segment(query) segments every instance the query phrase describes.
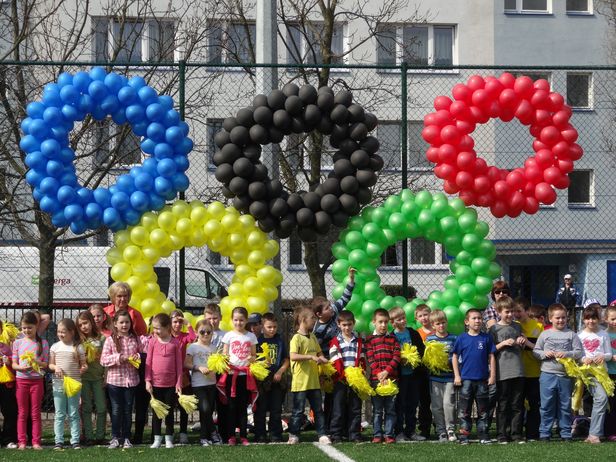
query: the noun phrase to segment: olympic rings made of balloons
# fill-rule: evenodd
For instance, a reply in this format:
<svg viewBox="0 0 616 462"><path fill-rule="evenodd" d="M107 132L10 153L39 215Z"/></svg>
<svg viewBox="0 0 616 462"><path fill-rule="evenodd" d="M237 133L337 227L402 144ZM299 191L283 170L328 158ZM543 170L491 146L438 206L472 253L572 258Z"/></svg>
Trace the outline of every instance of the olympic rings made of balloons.
<svg viewBox="0 0 616 462"><path fill-rule="evenodd" d="M199 201L186 202L177 199L172 205L166 205L160 212L145 212L138 224L114 233L114 246L107 252L107 261L111 266L111 275L114 280L127 282L132 290L131 306L139 310L145 318L161 312L169 313L175 309L175 304L166 298L160 290L153 267L162 258L170 257L171 253L186 247L199 247L206 246L213 251L230 258L235 270L232 282L228 288L228 295L220 301L223 329L231 329L231 310L237 306L245 306L250 313L264 313L268 311L268 303L278 299L278 287L282 281L281 272L265 262L279 253L279 245L260 230L251 215L241 215L234 207L225 207L220 201L205 205Z"/></svg>
<svg viewBox="0 0 616 462"><path fill-rule="evenodd" d="M494 244L486 238L489 231L487 223L478 220L476 209L466 207L460 198L449 199L442 193L433 194L424 190L415 194L406 189L397 194L387 198L382 206L365 208L359 216L350 219L347 228L340 233L338 241L331 247L335 260L332 266L332 275L337 284L333 292L334 297L341 296L347 282L347 273L350 266L357 270L355 287L351 299L346 308L353 312L357 321L356 329L361 332L369 332L372 315L377 308L390 309L395 306L403 307L409 322L413 322L415 306L425 303L432 308L442 308L447 316L450 332L462 332L464 315L469 308L486 308L488 301L487 296L492 287L492 280L501 274L500 266L494 262L496 251ZM401 240L420 237L440 243L451 258L450 268L453 274L445 278L443 290L433 291L426 300L418 298L409 302L404 297L387 295L380 287L380 278L376 271L381 265L381 255L390 246Z"/></svg>
<svg viewBox="0 0 616 462"><path fill-rule="evenodd" d="M489 208L497 219L505 216L516 217L522 213L533 214L537 212L540 203L553 204L557 197L554 188L564 189L569 186L568 173L573 170L575 161L582 157L584 151L576 142L579 134L570 122L572 111L559 93L550 91L549 83L542 79L535 81L526 76L515 77L507 72L497 78L493 77L470 76L466 84L457 84L452 89L453 100L447 96L439 96L433 101L436 111L425 116L424 120L423 139L431 145L426 154L427 160L436 164L434 171L436 176L444 180L444 191L449 194L458 194L466 204ZM477 156L471 134L478 124L484 124L495 117L507 123L515 118L528 127L530 134L535 138L532 145L535 154L524 162L524 166L510 170L488 165L485 160Z"/></svg>
<svg viewBox="0 0 616 462"><path fill-rule="evenodd" d="M212 158L216 168L215 177L222 183L225 196L233 199L233 205L242 212L249 213L258 220L260 228L266 232L274 231L278 238L287 238L295 228L303 241L314 241L318 235L326 234L331 226L344 227L349 217L358 214L361 205L369 203L372 196L370 188L376 184L378 171L383 168L383 159L377 155L379 141L368 133L375 128L378 122L375 116L366 112L362 106L353 102L351 92L344 90L335 94L330 87L321 87L318 91L311 85L298 86L291 83L266 95L256 95L251 106L239 110L235 116L224 120L222 130L215 135L215 143L219 149ZM265 165L260 160L262 145L281 142L286 135L306 133L316 131L329 136L329 143L338 150L333 157L333 169L326 180L313 190L289 194L278 180L272 180Z"/></svg>
<svg viewBox="0 0 616 462"><path fill-rule="evenodd" d="M189 181L185 173L189 165L188 155L194 144L188 136L189 128L173 107L173 100L170 96L160 95L139 76L130 78L94 67L90 72L61 73L56 82L45 85L41 101L29 103L26 108L27 116L20 125L24 133L19 146L26 154L25 163L29 168L25 179L33 188L33 196L43 211L51 214L53 224L58 227L69 226L74 233L79 234L89 229L96 229L104 225L116 231L138 223L143 212L160 209L179 192L187 189ZM118 176L116 183L108 188L100 187L93 190L80 186L74 163L76 155L69 142L69 135L76 122L84 120L88 115L100 122L110 116L117 125L128 123L135 135L142 137L141 150L149 156L142 164L131 168L129 173Z"/></svg>

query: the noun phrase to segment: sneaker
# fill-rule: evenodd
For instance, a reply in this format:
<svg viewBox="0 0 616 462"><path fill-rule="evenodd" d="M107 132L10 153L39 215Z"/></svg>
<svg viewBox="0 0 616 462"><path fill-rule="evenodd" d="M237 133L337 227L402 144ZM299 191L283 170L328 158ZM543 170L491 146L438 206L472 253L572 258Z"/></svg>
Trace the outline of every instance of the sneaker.
<svg viewBox="0 0 616 462"><path fill-rule="evenodd" d="M240 442L242 446L249 446L250 444L249 440L246 438L240 438Z"/></svg>
<svg viewBox="0 0 616 462"><path fill-rule="evenodd" d="M459 429L459 434L461 438L463 437L468 438L470 436L470 432L469 431L462 428Z"/></svg>
<svg viewBox="0 0 616 462"><path fill-rule="evenodd" d="M319 444L329 445L333 444L332 443L330 439L327 435L322 435L324 436L319 437Z"/></svg>
<svg viewBox="0 0 616 462"><path fill-rule="evenodd" d="M189 442L188 435L185 433L180 433L179 436L179 444L189 444Z"/></svg>
<svg viewBox="0 0 616 462"><path fill-rule="evenodd" d="M454 430L448 430L447 433L447 437L449 442L455 442L457 439L456 435Z"/></svg>
<svg viewBox="0 0 616 462"><path fill-rule="evenodd" d="M439 440L438 438L439 443L444 443L449 442L449 441L448 437L446 433L443 433L439 435Z"/></svg>
<svg viewBox="0 0 616 462"><path fill-rule="evenodd" d="M414 434L410 436L410 441L418 442L425 441L426 439L426 437L416 433L414 433Z"/></svg>
<svg viewBox="0 0 616 462"><path fill-rule="evenodd" d="M170 449L174 448L173 437L173 435L165 435L165 447L166 449Z"/></svg>
<svg viewBox="0 0 616 462"><path fill-rule="evenodd" d="M489 439L481 439L480 441L480 445L481 444L487 445L492 443L493 442Z"/></svg>
<svg viewBox="0 0 616 462"><path fill-rule="evenodd" d="M80 450L81 448L80 444L76 443L72 444L72 449L76 450Z"/></svg>
<svg viewBox="0 0 616 462"><path fill-rule="evenodd" d="M109 443L108 448L109 449L116 449L120 447L120 444L118 439L116 438L112 438Z"/></svg>
<svg viewBox="0 0 616 462"><path fill-rule="evenodd" d="M228 440L228 445L231 446L235 446L237 444L237 440L236 437L230 437Z"/></svg>
<svg viewBox="0 0 616 462"><path fill-rule="evenodd" d="M56 443L53 448L55 450L63 450L63 444L61 443Z"/></svg>
<svg viewBox="0 0 616 462"><path fill-rule="evenodd" d="M133 446L128 438L124 440L123 449L129 449L133 447Z"/></svg>
<svg viewBox="0 0 616 462"><path fill-rule="evenodd" d="M291 445L298 444L299 442L299 437L295 435L291 434L290 433L288 439L287 443Z"/></svg>
<svg viewBox="0 0 616 462"><path fill-rule="evenodd" d="M466 438L460 438L459 441L460 444L463 445L467 445L469 444L469 440Z"/></svg>
<svg viewBox="0 0 616 462"><path fill-rule="evenodd" d="M399 433L396 437L395 439L397 443L399 443L408 442L409 440L404 433Z"/></svg>
<svg viewBox="0 0 616 462"><path fill-rule="evenodd" d="M616 442L616 435L611 435L606 439L611 442ZM6 447L12 449L11 444L16 444L14 443L8 443L10 444Z"/></svg>
<svg viewBox="0 0 616 462"><path fill-rule="evenodd" d="M19 444L18 446L18 450L24 450L26 449L26 445L24 444Z"/></svg>
<svg viewBox="0 0 616 462"><path fill-rule="evenodd" d="M376 436L371 440L372 443L379 444L383 442L381 441L383 441L381 437Z"/></svg>
<svg viewBox="0 0 616 462"><path fill-rule="evenodd" d="M387 444L391 444L396 443L396 439L392 437L385 437L384 443Z"/></svg>
<svg viewBox="0 0 616 462"><path fill-rule="evenodd" d="M508 440L504 438L499 438L498 440L498 444L504 445L508 444Z"/></svg>
<svg viewBox="0 0 616 462"><path fill-rule="evenodd" d="M11 442L7 444L6 448L9 449L18 449L18 444L14 442Z"/></svg>
<svg viewBox="0 0 616 462"><path fill-rule="evenodd" d="M601 443L601 441L599 437L591 435L590 435L583 441L586 443L593 444L597 444Z"/></svg>
<svg viewBox="0 0 616 462"><path fill-rule="evenodd" d="M32 447L32 449L37 450L43 450L43 447L39 444L33 444Z"/></svg>
<svg viewBox="0 0 616 462"><path fill-rule="evenodd" d="M222 444L222 440L218 432L213 432L211 436L211 442L215 445L220 445Z"/></svg>
<svg viewBox="0 0 616 462"><path fill-rule="evenodd" d="M212 444L209 440L205 439L200 439L200 443L202 447L207 447L211 445Z"/></svg>

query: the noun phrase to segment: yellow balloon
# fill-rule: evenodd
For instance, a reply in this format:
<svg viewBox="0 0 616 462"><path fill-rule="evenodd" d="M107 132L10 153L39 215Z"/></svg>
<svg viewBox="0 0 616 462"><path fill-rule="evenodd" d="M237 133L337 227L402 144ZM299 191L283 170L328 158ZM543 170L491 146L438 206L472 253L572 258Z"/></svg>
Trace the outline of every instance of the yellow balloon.
<svg viewBox="0 0 616 462"><path fill-rule="evenodd" d="M160 251L156 248L151 246L147 246L142 248L143 260L143 262L149 264L149 265L153 265L159 261L160 257Z"/></svg>
<svg viewBox="0 0 616 462"><path fill-rule="evenodd" d="M185 313L184 311L184 317L188 322L190 326L194 329L195 328L196 320L194 316L191 312L186 311Z"/></svg>
<svg viewBox="0 0 616 462"><path fill-rule="evenodd" d="M129 306L135 307L139 307L140 306L142 302L142 298L133 293L129 302Z"/></svg>
<svg viewBox="0 0 616 462"><path fill-rule="evenodd" d="M179 220L179 219L184 217L188 217L191 211L191 208L189 204L182 200L176 200L171 207L173 215Z"/></svg>
<svg viewBox="0 0 616 462"><path fill-rule="evenodd" d="M143 214L140 221L141 224L148 232L158 226L158 216L154 213L150 211Z"/></svg>
<svg viewBox="0 0 616 462"><path fill-rule="evenodd" d="M158 217L158 223L161 229L168 232L174 230L177 220L176 216L172 212L167 210L160 213Z"/></svg>
<svg viewBox="0 0 616 462"><path fill-rule="evenodd" d="M192 222L195 227L202 227L206 222L209 216L206 208L202 206L200 207L193 207L190 214L190 218ZM192 207L192 201L191 204Z"/></svg>
<svg viewBox="0 0 616 462"><path fill-rule="evenodd" d="M143 282L141 278L135 275L131 275L126 281L129 285L131 288L133 293L138 294L142 293L144 286Z"/></svg>
<svg viewBox="0 0 616 462"><path fill-rule="evenodd" d="M211 239L217 237L221 235L223 231L222 226L218 220L211 218L213 219L208 220L203 227L204 232L207 237Z"/></svg>
<svg viewBox="0 0 616 462"><path fill-rule="evenodd" d="M168 242L164 245L158 248L161 255L162 258L166 258L170 256L173 251L173 249L170 244L170 242Z"/></svg>
<svg viewBox="0 0 616 462"><path fill-rule="evenodd" d="M252 248L262 247L267 240L267 236L259 229L250 232L246 240L247 244Z"/></svg>
<svg viewBox="0 0 616 462"><path fill-rule="evenodd" d="M145 283L144 284L144 290L143 288L144 297L151 298L155 297L156 293L160 292L160 288L158 284L155 282L150 281Z"/></svg>
<svg viewBox="0 0 616 462"><path fill-rule="evenodd" d="M246 294L250 294L255 291L261 289L261 284L259 280L257 278L253 277L249 277L243 282L243 286L245 289Z"/></svg>
<svg viewBox="0 0 616 462"><path fill-rule="evenodd" d="M226 238L223 234L221 236L213 238L210 241L210 246L209 244L210 249L214 251L222 254L223 250L226 246L227 242L226 243Z"/></svg>
<svg viewBox="0 0 616 462"><path fill-rule="evenodd" d="M131 229L130 234L131 241L136 245L141 246L148 244L149 240L149 234L144 226L136 226Z"/></svg>
<svg viewBox="0 0 616 462"><path fill-rule="evenodd" d="M247 258L247 261L250 266L256 269L263 267L265 263L265 258L262 252L258 250L254 250L249 253L249 254Z"/></svg>
<svg viewBox="0 0 616 462"><path fill-rule="evenodd" d="M194 247L201 247L205 245L207 240L205 233L202 228L198 227L194 227L192 232L190 236L189 237L190 241L190 245Z"/></svg>
<svg viewBox="0 0 616 462"><path fill-rule="evenodd" d="M179 235L183 236L187 236L191 234L192 232L193 227L192 223L190 219L185 217L179 219L176 224L176 230Z"/></svg>
<svg viewBox="0 0 616 462"><path fill-rule="evenodd" d="M139 278L143 281L147 280L151 278L151 276L155 274L152 265L145 262L143 262L133 265L132 266L132 274Z"/></svg>
<svg viewBox="0 0 616 462"><path fill-rule="evenodd" d="M220 328L225 331L229 331L233 330L233 325L230 320L230 314L229 317L223 317L223 319L220 324Z"/></svg>
<svg viewBox="0 0 616 462"><path fill-rule="evenodd" d="M150 241L152 246L160 248L168 244L169 240L169 236L168 236L167 232L160 228L156 228L150 232Z"/></svg>
<svg viewBox="0 0 616 462"><path fill-rule="evenodd" d="M118 248L114 247L112 247L107 251L106 255L106 259L109 265L113 266L113 265L122 261L122 253Z"/></svg>
<svg viewBox="0 0 616 462"><path fill-rule="evenodd" d="M122 254L124 261L131 264L140 262L142 259L142 254L141 250L138 246L134 245L128 245L124 250Z"/></svg>
<svg viewBox="0 0 616 462"><path fill-rule="evenodd" d="M169 239L171 247L174 250L179 250L185 247L185 241L184 237L177 234L171 233L169 235Z"/></svg>
<svg viewBox="0 0 616 462"><path fill-rule="evenodd" d="M244 239L242 235L238 233L232 233L228 235L227 240L227 244L229 248L236 249L241 247L244 243Z"/></svg>
<svg viewBox="0 0 616 462"><path fill-rule="evenodd" d="M245 248L241 248L236 250L232 250L229 256L230 256L231 260L233 263L237 263L245 261L247 257L248 253L248 252Z"/></svg>
<svg viewBox="0 0 616 462"><path fill-rule="evenodd" d="M264 297L267 302L271 302L277 299L278 297L278 290L274 287L267 287L267 286L263 288L263 291Z"/></svg>
<svg viewBox="0 0 616 462"><path fill-rule="evenodd" d="M244 292L243 288L241 284L233 283L228 287L228 292L229 296L234 297L242 297Z"/></svg>
<svg viewBox="0 0 616 462"><path fill-rule="evenodd" d="M207 208L209 214L215 219L220 219L225 213L225 207L222 203L218 202L212 202Z"/></svg>
<svg viewBox="0 0 616 462"><path fill-rule="evenodd" d="M129 231L125 230L121 230L121 231L116 232L114 236L114 241L115 247L117 247L121 250L125 247L131 243Z"/></svg>
<svg viewBox="0 0 616 462"><path fill-rule="evenodd" d="M268 265L261 268L257 270L257 276L258 280L262 282L263 284L267 284L270 285L276 276L275 273L275 269L272 267Z"/></svg>
<svg viewBox="0 0 616 462"><path fill-rule="evenodd" d="M162 311L167 314L169 314L174 311L176 307L175 303L169 300L164 300L161 304Z"/></svg>
<svg viewBox="0 0 616 462"><path fill-rule="evenodd" d="M232 214L227 214L221 218L221 224L224 230L228 234L237 232L241 228L241 224L239 221L237 216Z"/></svg>
<svg viewBox="0 0 616 462"><path fill-rule="evenodd" d="M252 296L247 298L246 307L249 312L263 313L267 311L268 307L264 299L257 297Z"/></svg>
<svg viewBox="0 0 616 462"><path fill-rule="evenodd" d="M235 270L235 274L242 280L243 280L248 277L252 276L256 274L253 268L246 264L241 264L236 266Z"/></svg>
<svg viewBox="0 0 616 462"><path fill-rule="evenodd" d="M155 299L151 298L145 298L141 303L140 310L141 312L144 317L149 317L155 315L157 310L158 306Z"/></svg>
<svg viewBox="0 0 616 462"><path fill-rule="evenodd" d="M130 265L127 263L121 262L113 265L110 271L112 278L116 281L120 281L125 282L131 275L132 271Z"/></svg>
<svg viewBox="0 0 616 462"><path fill-rule="evenodd" d="M266 259L270 259L272 258L279 253L279 245L277 241L273 240L269 240L264 244L263 249L263 251Z"/></svg>
<svg viewBox="0 0 616 462"><path fill-rule="evenodd" d="M238 219L241 224L244 231L248 231L253 229L255 226L255 221L253 216L251 215L241 215Z"/></svg>

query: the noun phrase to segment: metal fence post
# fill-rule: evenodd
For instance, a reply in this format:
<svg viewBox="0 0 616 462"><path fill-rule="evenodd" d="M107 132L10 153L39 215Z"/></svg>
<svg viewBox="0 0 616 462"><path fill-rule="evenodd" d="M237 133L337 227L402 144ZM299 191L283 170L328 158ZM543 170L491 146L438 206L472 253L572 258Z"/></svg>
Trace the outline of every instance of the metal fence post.
<svg viewBox="0 0 616 462"><path fill-rule="evenodd" d="M185 294L186 290L185 273L185 250L183 247L179 252L179 308L184 309L185 305ZM181 121L185 119L185 83L186 61L182 59L179 63L179 112ZM180 200L185 200L185 194L183 190L179 195Z"/></svg>
<svg viewBox="0 0 616 462"><path fill-rule="evenodd" d="M401 190L408 187L408 126L407 101L408 97L407 80L407 64L404 60L401 65L401 149L401 153L402 157L401 164L402 173L401 178ZM402 243L402 295L408 298L408 239L404 239Z"/></svg>

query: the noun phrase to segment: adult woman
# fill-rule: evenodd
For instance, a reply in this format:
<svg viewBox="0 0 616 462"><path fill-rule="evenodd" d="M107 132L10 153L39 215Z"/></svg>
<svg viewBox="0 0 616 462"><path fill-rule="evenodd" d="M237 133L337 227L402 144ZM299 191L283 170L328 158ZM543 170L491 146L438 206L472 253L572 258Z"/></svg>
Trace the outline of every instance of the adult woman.
<svg viewBox="0 0 616 462"><path fill-rule="evenodd" d="M114 282L109 289L109 295L111 302L111 304L105 307L104 310L109 319L113 319L116 312L120 310L124 310L128 311L132 321L133 328L138 336L147 335L147 326L141 313L128 305L130 299L132 294L132 290L128 284L124 282Z"/></svg>
<svg viewBox="0 0 616 462"><path fill-rule="evenodd" d="M491 292L491 296L492 302L485 310L483 314L483 319L486 329L488 329L499 321L500 317L494 307L494 303L500 299L504 297L510 296L510 290L508 285L504 280L499 280L494 283Z"/></svg>

